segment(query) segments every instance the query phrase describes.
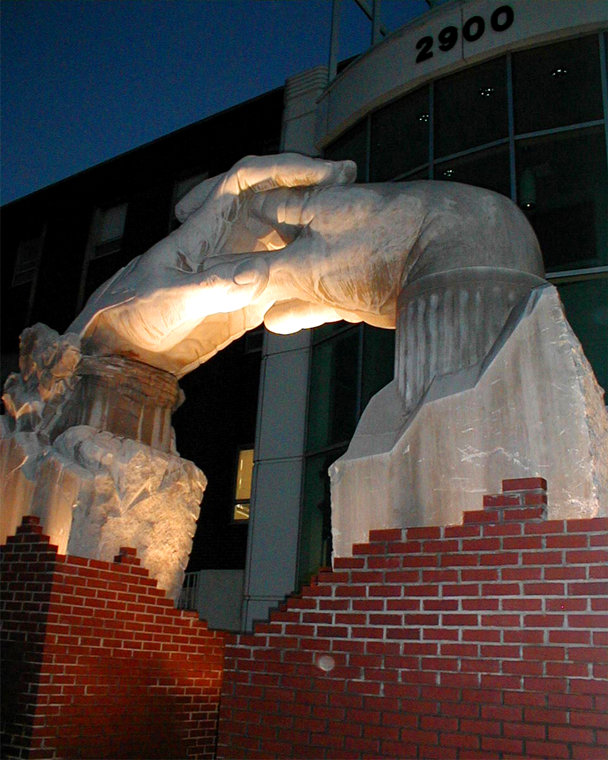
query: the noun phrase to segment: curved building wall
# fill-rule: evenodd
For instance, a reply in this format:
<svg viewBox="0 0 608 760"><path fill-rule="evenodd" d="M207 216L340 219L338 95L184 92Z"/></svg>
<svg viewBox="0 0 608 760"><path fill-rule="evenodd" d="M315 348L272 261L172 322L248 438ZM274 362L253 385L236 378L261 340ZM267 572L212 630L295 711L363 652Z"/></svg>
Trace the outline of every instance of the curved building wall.
<svg viewBox="0 0 608 760"><path fill-rule="evenodd" d="M607 145L606 4L599 2L492 2L476 0L446 4L401 29L354 62L327 89L318 103L316 145L331 159L353 158L358 164L360 182L423 179L457 181L489 188L511 197L527 215L541 242L548 277L558 288L569 318L602 385L608 389L608 216ZM315 411L307 420L302 503L299 567L300 580L327 562L329 493L326 484L326 467L344 451L367 400L392 374L393 351L384 331L341 323L313 330L308 408Z"/></svg>

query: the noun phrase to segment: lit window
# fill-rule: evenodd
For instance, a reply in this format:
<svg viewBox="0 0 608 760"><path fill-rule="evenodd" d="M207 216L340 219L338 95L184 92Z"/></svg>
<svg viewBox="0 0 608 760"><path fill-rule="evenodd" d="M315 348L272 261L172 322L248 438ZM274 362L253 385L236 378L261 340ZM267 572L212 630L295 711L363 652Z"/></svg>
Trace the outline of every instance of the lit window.
<svg viewBox="0 0 608 760"><path fill-rule="evenodd" d="M12 285L14 287L32 282L34 280L40 257L41 247L41 238L37 237L31 239L23 240L20 242L15 263Z"/></svg>
<svg viewBox="0 0 608 760"><path fill-rule="evenodd" d="M121 247L121 243L124 232L127 209L127 203L117 205L101 210L97 222L97 228L95 234L95 239L94 248L92 254L93 259L100 258L120 251Z"/></svg>
<svg viewBox="0 0 608 760"><path fill-rule="evenodd" d="M250 505L253 467L254 463L253 457L254 449L241 449L239 453L235 483L233 514L233 520L236 522L248 521L250 514Z"/></svg>

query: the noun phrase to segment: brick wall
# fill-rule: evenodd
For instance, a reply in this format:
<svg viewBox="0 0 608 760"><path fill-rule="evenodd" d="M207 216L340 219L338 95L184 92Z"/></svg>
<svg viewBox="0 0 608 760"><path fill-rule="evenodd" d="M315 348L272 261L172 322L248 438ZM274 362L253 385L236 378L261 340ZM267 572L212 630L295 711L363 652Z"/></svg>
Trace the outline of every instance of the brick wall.
<svg viewBox="0 0 608 760"><path fill-rule="evenodd" d="M3 758L213 758L215 750L218 706L225 634L209 631L196 614L177 610L140 564L133 549L123 549L114 563L58 555L35 518L26 517L16 536L9 539L2 553L2 658Z"/></svg>
<svg viewBox="0 0 608 760"><path fill-rule="evenodd" d="M227 646L219 728L218 758L440 758L561 758L605 760L608 755L608 519L546 520L546 482L539 478L503 481L503 494L485 497L483 510L466 513L461 526L372 531L369 543L355 546L352 558L337 559L334 570L324 572L249 635L232 636Z"/></svg>
<svg viewBox="0 0 608 760"><path fill-rule="evenodd" d="M546 485L542 479L503 481L503 494L485 497L483 510L466 513L461 526L372 531L370 543L354 546L353 557L338 559L333 572L325 571L248 636L210 632L194 613L177 611L128 548L112 563L58 555L35 518L28 517L3 551L2 633L3 755L8 758L213 758L225 638L227 642L217 756L224 758L500 758L561 758L603 760L608 756L608 519L553 521L546 520Z"/></svg>

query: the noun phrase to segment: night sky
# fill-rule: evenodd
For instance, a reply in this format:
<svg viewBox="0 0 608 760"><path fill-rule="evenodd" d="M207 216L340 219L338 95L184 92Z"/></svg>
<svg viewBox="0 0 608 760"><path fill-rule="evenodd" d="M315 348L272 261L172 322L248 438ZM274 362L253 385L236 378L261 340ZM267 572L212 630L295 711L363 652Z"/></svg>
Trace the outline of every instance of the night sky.
<svg viewBox="0 0 608 760"><path fill-rule="evenodd" d="M1 200L3 204L233 105L282 85L287 77L328 61L332 0L1 0L2 89L1 96L2 155ZM368 48L372 27L353 0L342 1L340 58L348 57ZM381 17L390 31L429 9L424 0L383 0Z"/></svg>

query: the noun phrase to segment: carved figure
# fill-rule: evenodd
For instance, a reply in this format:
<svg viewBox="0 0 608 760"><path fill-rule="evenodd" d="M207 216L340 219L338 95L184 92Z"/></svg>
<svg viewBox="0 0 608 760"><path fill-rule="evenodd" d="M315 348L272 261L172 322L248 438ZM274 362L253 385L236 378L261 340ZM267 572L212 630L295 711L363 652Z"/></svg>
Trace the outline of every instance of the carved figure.
<svg viewBox="0 0 608 760"><path fill-rule="evenodd" d="M396 329L395 379L370 402L346 455L332 466L332 516L334 553L345 554L373 528L457 522L471 495L498 487L501 477L546 476L560 516L587 516L605 511L608 489L608 419L600 390L563 313L556 291L544 281L541 254L534 234L522 213L506 198L490 191L453 183L431 181L354 186L355 164L285 155L242 159L230 172L196 186L177 206L181 227L123 269L96 291L69 330L81 337L80 382L70 392L83 403L59 405L55 418L45 423L50 445L69 427L65 445L72 452L99 427L113 434L130 436L96 378L108 375L145 390L134 429L150 431L143 444L172 451L166 420L178 397L171 380L195 368L244 332L264 322L271 331L287 333L341 319ZM197 494L205 485L191 473L188 494ZM104 444L96 442L94 462L101 463ZM162 415L145 411L162 403ZM146 365L155 379L146 384ZM79 545L91 544L81 535Z"/></svg>
<svg viewBox="0 0 608 760"><path fill-rule="evenodd" d="M69 330L83 335L85 351L124 354L182 376L247 330L263 322L272 332L287 333L341 319L394 329L399 295L409 283L424 276L465 268L484 266L543 276L542 260L536 239L524 216L503 196L478 188L443 182L424 182L352 186L357 167L351 162L329 162L292 154L268 157L247 157L228 173L200 184L176 208L183 225L108 281L93 296Z"/></svg>

